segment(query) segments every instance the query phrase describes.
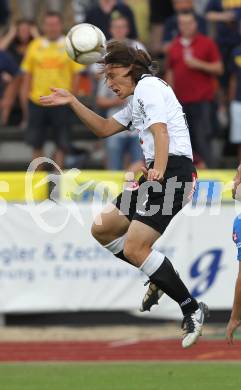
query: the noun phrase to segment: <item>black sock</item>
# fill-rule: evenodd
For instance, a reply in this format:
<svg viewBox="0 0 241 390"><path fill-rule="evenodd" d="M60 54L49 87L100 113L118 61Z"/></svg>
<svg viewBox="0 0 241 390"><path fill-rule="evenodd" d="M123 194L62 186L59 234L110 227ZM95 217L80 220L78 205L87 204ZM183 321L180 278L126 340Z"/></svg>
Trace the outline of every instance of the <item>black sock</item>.
<svg viewBox="0 0 241 390"><path fill-rule="evenodd" d="M130 264L134 266L125 256L123 250L119 252L120 253L115 254L115 257L119 258L128 263L129 264Z"/></svg>
<svg viewBox="0 0 241 390"><path fill-rule="evenodd" d="M178 303L181 309L184 316L191 313L195 311L199 308L197 301L191 296L187 288L177 274L170 261L165 257L164 261L154 274L150 275L150 281L155 284L171 298Z"/></svg>

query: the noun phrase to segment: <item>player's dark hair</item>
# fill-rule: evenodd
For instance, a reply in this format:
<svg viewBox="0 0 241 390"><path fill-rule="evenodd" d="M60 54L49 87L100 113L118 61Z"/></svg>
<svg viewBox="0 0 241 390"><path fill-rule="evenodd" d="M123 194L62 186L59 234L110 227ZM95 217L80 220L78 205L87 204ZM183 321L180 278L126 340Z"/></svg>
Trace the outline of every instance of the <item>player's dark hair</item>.
<svg viewBox="0 0 241 390"><path fill-rule="evenodd" d="M136 48L134 48L125 43L118 41L112 41L107 44L106 54L101 62L102 64L106 65L110 64L117 67L128 67L132 65L131 69L126 76L131 76L134 82L137 84L143 74L147 74L154 75L156 72L154 64L149 54L143 50Z"/></svg>

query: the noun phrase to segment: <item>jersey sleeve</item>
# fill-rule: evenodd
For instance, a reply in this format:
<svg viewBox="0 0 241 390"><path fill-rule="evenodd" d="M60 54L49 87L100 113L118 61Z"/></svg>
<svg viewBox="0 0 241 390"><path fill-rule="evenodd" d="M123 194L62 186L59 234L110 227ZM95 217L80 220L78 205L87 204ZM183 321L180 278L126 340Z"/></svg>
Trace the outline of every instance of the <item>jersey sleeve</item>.
<svg viewBox="0 0 241 390"><path fill-rule="evenodd" d="M137 105L140 116L142 117L144 128L147 128L156 123L167 123L167 104L165 100L163 92L163 88L170 88L162 79L157 79L155 84L149 82L145 80L138 85L137 90L135 96L135 105Z"/></svg>
<svg viewBox="0 0 241 390"><path fill-rule="evenodd" d="M129 129L131 127L132 121L132 108L130 103L128 103L123 109L119 111L115 114L113 116L114 119L119 123L125 127Z"/></svg>
<svg viewBox="0 0 241 390"><path fill-rule="evenodd" d="M240 261L241 261L241 216L240 216L235 219L233 227L233 240L237 248L237 260Z"/></svg>

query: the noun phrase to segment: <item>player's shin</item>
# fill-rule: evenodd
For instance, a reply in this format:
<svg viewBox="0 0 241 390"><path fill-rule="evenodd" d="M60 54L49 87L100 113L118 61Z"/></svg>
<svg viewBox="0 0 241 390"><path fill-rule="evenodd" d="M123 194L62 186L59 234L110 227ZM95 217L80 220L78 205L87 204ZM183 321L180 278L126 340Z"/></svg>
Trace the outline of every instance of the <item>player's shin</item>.
<svg viewBox="0 0 241 390"><path fill-rule="evenodd" d="M178 303L181 309L184 316L194 312L199 308L197 301L192 297L187 288L180 278L177 274L170 261L161 253L153 249L140 268L145 274L149 277L150 281L156 285L171 298Z"/></svg>

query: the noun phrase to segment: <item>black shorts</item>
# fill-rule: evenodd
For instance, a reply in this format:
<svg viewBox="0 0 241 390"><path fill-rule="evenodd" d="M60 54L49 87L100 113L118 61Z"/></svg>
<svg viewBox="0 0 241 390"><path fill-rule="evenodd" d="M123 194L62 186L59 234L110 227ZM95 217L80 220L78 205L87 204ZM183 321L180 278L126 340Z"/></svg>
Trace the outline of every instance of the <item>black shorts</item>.
<svg viewBox="0 0 241 390"><path fill-rule="evenodd" d="M56 144L59 149L66 151L69 149L70 139L70 123L69 119L70 113L69 108L64 106L49 107L45 107L35 104L31 100L29 103L29 120L28 127L26 135L26 142L35 149L41 149L44 145L46 141L51 140Z"/></svg>
<svg viewBox="0 0 241 390"><path fill-rule="evenodd" d="M164 179L161 183L146 181L143 175L139 180L139 188L130 190L130 188L125 189L113 202L116 206L130 221L137 220L151 227L162 234L175 215L188 203L191 198L194 188L197 175L196 170L191 160L184 156L177 156L171 155L168 159L167 167L165 172Z"/></svg>

